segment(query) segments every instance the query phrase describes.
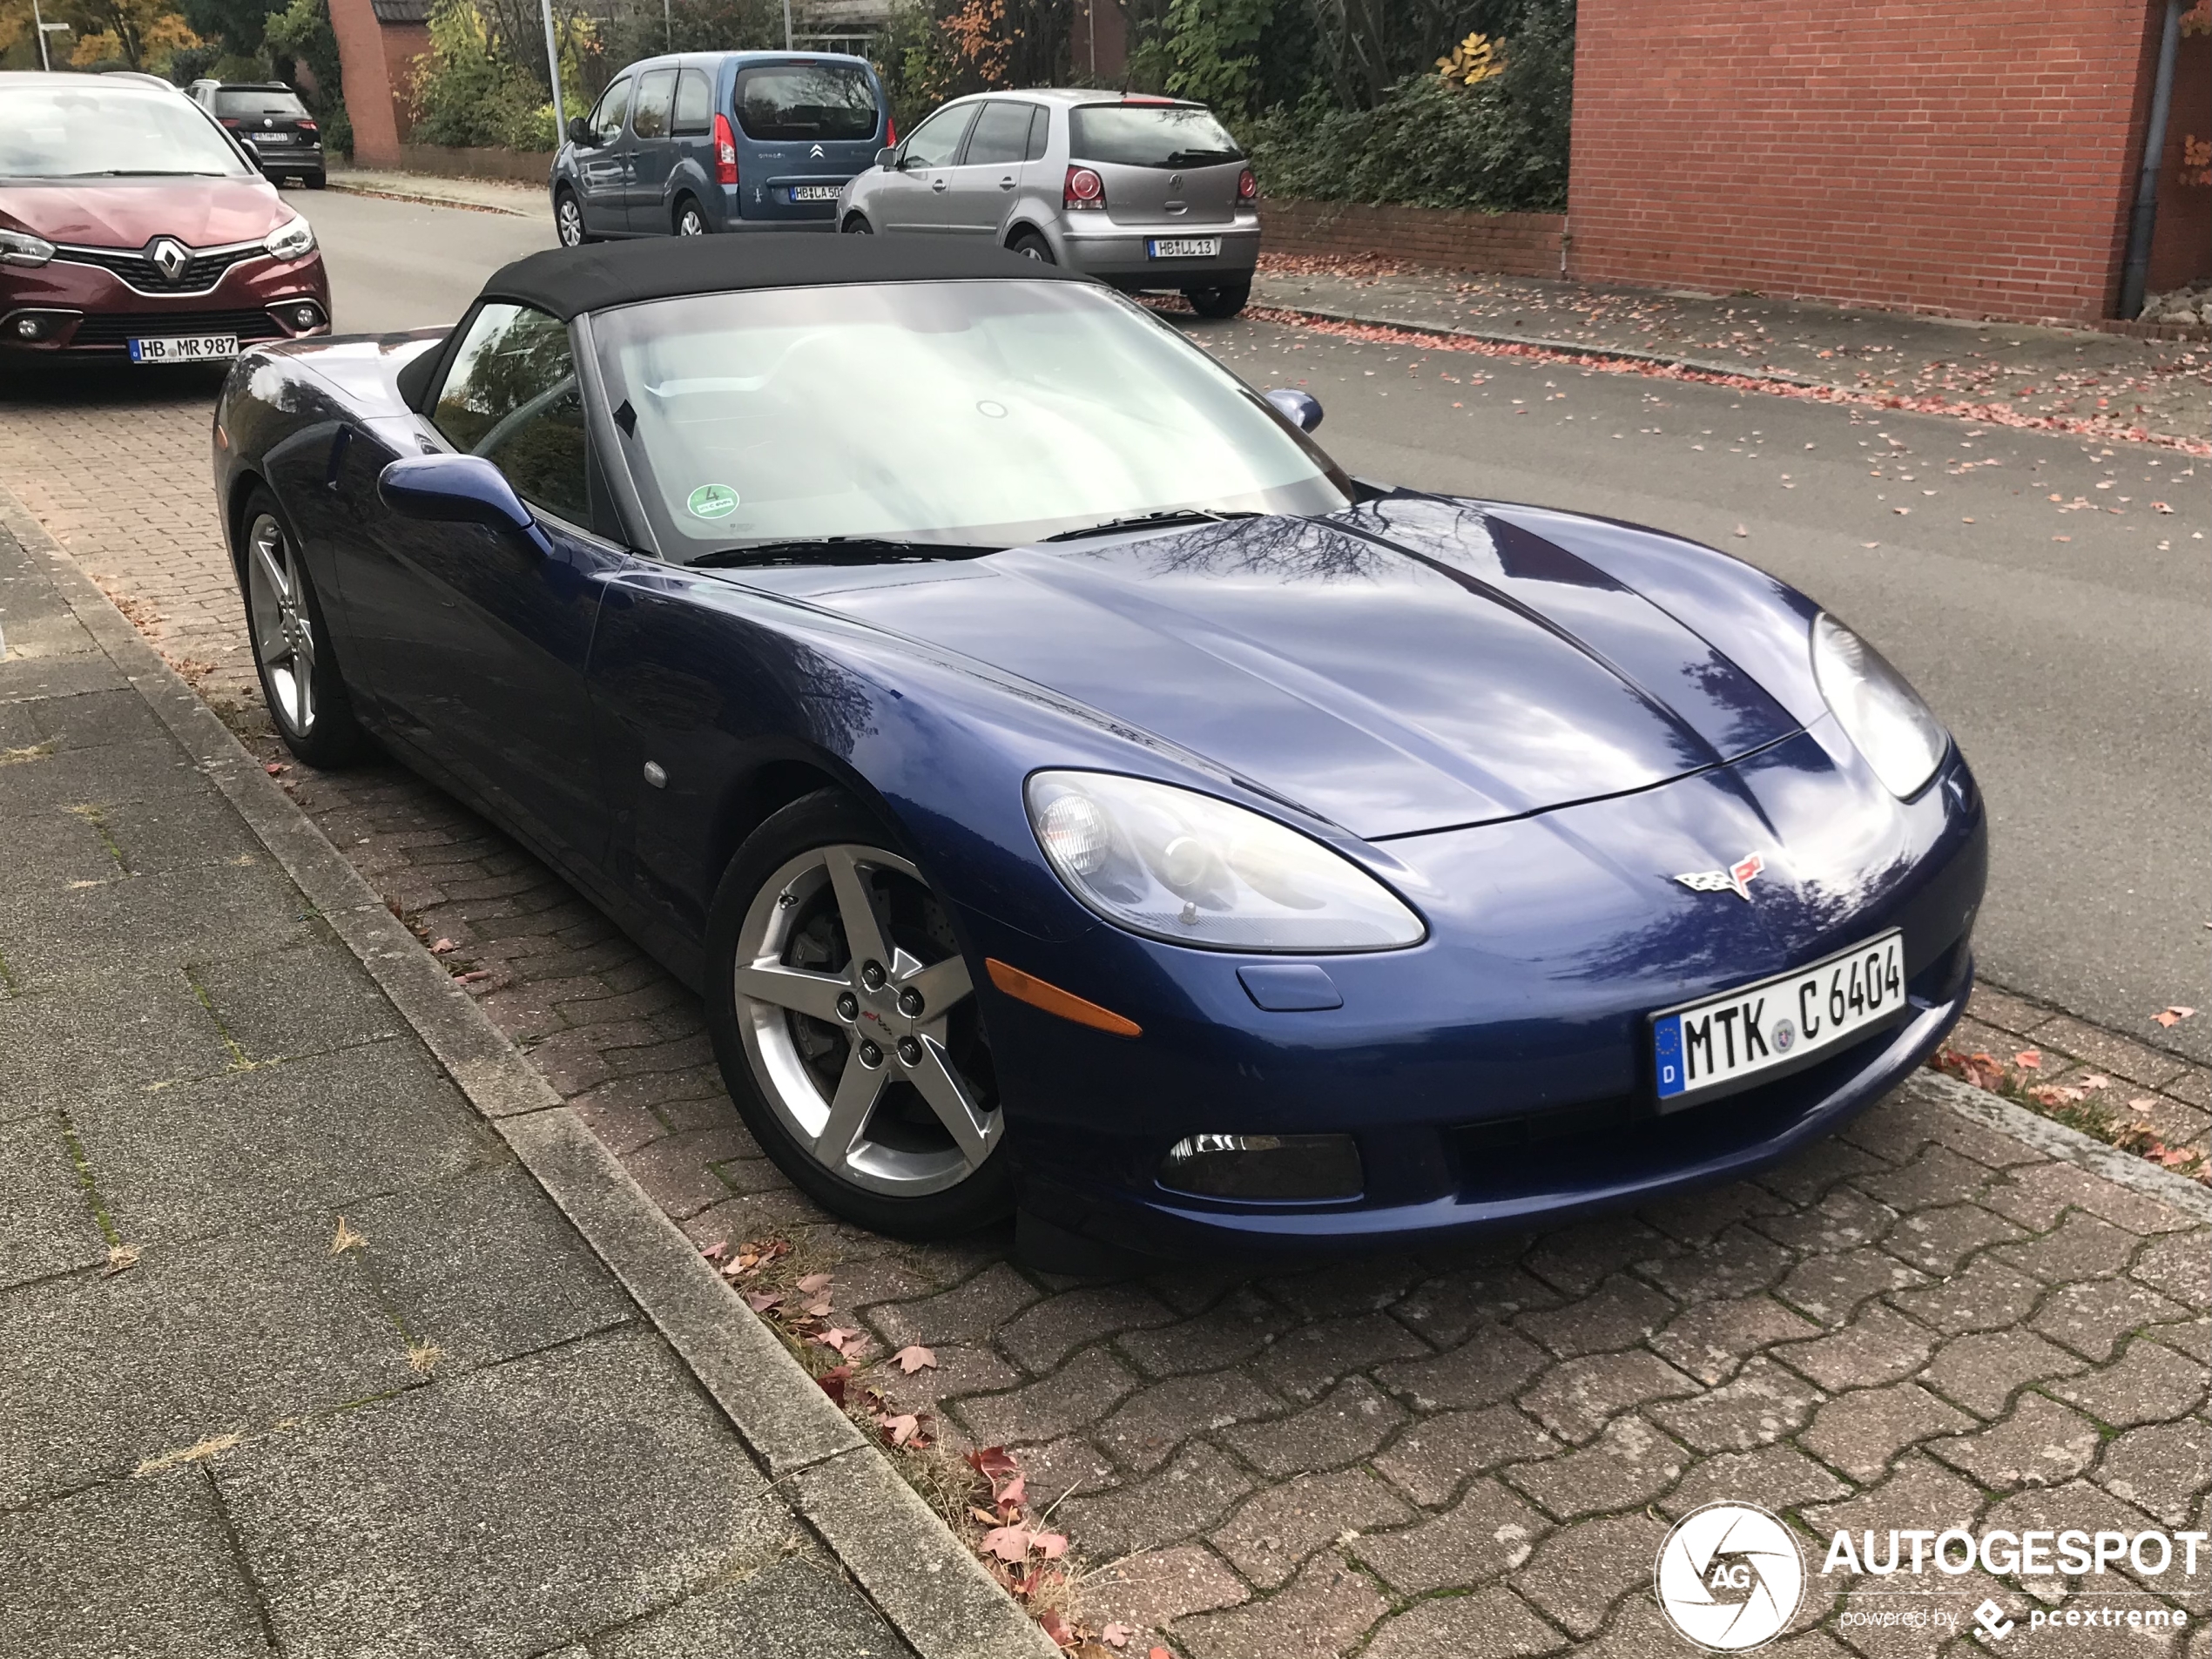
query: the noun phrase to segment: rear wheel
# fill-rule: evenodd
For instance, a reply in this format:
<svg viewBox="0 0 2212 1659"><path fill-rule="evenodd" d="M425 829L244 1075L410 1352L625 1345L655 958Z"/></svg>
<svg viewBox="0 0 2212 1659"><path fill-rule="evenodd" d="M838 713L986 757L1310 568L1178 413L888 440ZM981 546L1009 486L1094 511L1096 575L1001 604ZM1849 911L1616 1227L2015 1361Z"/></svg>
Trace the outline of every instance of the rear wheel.
<svg viewBox="0 0 2212 1659"><path fill-rule="evenodd" d="M1009 250L1029 259L1046 264L1057 264L1049 241L1040 233L1032 230L1020 233L1008 244Z"/></svg>
<svg viewBox="0 0 2212 1659"><path fill-rule="evenodd" d="M844 795L826 790L779 811L743 844L725 876L709 919L708 1017L718 1061L732 1096L762 1148L800 1188L838 1216L880 1232L915 1238L954 1236L1000 1219L1011 1207L1011 1180L1001 1143L1005 1120L968 972L944 905L873 815Z"/></svg>
<svg viewBox="0 0 2212 1659"><path fill-rule="evenodd" d="M688 197L679 201L674 216L673 227L676 235L691 237L701 236L710 233L700 206Z"/></svg>
<svg viewBox="0 0 2212 1659"><path fill-rule="evenodd" d="M244 509L243 585L259 678L270 714L287 748L302 762L327 770L357 760L368 745L344 686L311 578L273 497L266 489L255 489Z"/></svg>
<svg viewBox="0 0 2212 1659"><path fill-rule="evenodd" d="M846 216L840 227L842 233L867 235L873 233L873 227L865 217L858 213Z"/></svg>
<svg viewBox="0 0 2212 1659"><path fill-rule="evenodd" d="M323 190L326 186L326 174L317 173L307 177L306 181L307 188L314 190Z"/></svg>
<svg viewBox="0 0 2212 1659"><path fill-rule="evenodd" d="M1243 310L1250 297L1251 283L1245 280L1185 290L1185 296L1199 316L1209 319L1220 320L1234 317Z"/></svg>
<svg viewBox="0 0 2212 1659"><path fill-rule="evenodd" d="M581 246L594 239L585 232L579 202L573 192L563 189L555 196L554 212L558 239L562 246L572 247Z"/></svg>

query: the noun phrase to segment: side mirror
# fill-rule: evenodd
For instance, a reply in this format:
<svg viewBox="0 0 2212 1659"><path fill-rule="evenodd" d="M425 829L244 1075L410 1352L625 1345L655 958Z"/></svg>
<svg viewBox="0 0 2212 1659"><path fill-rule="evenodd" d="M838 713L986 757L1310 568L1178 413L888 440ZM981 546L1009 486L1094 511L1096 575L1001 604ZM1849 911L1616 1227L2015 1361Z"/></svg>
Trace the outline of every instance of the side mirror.
<svg viewBox="0 0 2212 1659"><path fill-rule="evenodd" d="M378 495L384 506L397 516L418 521L475 524L521 535L543 551L550 550L550 542L502 472L489 461L473 455L440 454L395 459L379 475Z"/></svg>
<svg viewBox="0 0 2212 1659"><path fill-rule="evenodd" d="M590 147L593 136L585 117L579 115L570 118L566 129L566 137L570 143L581 147Z"/></svg>
<svg viewBox="0 0 2212 1659"><path fill-rule="evenodd" d="M892 146L885 146L877 152L874 160L875 166L880 169L887 170L894 168L898 154L896 148Z"/></svg>
<svg viewBox="0 0 2212 1659"><path fill-rule="evenodd" d="M1266 400L1278 412L1305 433L1311 433L1318 428L1323 419L1323 408L1318 399L1307 392L1291 388L1274 388L1264 393Z"/></svg>

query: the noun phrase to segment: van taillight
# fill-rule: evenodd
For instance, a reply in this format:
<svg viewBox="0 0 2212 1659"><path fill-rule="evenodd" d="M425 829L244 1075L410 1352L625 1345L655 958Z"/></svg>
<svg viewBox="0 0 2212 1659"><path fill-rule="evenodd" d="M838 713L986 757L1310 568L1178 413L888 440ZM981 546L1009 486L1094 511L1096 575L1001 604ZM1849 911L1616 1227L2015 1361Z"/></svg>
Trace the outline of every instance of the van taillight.
<svg viewBox="0 0 2212 1659"><path fill-rule="evenodd" d="M1103 210L1107 206L1103 179L1099 174L1089 167L1071 165L1067 172L1063 190L1063 208L1069 211Z"/></svg>
<svg viewBox="0 0 2212 1659"><path fill-rule="evenodd" d="M886 147L895 147L899 142L895 125L895 117L886 116L886 134L885 144Z"/></svg>
<svg viewBox="0 0 2212 1659"><path fill-rule="evenodd" d="M733 130L726 115L717 112L714 121L713 134L717 184L733 187L739 183L738 152Z"/></svg>

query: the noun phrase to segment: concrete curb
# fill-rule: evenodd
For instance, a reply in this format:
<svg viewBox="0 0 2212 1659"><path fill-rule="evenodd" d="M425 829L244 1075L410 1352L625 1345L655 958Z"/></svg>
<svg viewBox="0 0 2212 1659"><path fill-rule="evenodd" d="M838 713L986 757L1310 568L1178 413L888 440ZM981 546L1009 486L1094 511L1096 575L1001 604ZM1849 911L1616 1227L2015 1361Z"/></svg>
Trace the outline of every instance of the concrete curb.
<svg viewBox="0 0 2212 1659"><path fill-rule="evenodd" d="M327 188L336 192L496 213L528 219L543 217L550 221L550 207L542 214L516 205L509 205L456 193L442 193L428 189L412 189L399 185L362 183L334 174L327 179Z"/></svg>
<svg viewBox="0 0 2212 1659"><path fill-rule="evenodd" d="M2015 1103L1942 1073L1925 1069L1915 1075L1915 1082L1929 1090L1941 1104L1961 1116L2096 1176L2168 1205L2200 1222L2212 1223L2212 1189L2148 1160L2106 1144L2084 1133L2040 1116Z"/></svg>
<svg viewBox="0 0 2212 1659"><path fill-rule="evenodd" d="M0 487L0 522L27 550L44 554L64 602L372 976L396 1009L680 1356L772 1479L794 1480L797 1507L921 1659L1049 1659L1059 1651L887 1464L551 1088L523 1057L183 679L177 675L11 493Z"/></svg>
<svg viewBox="0 0 2212 1659"><path fill-rule="evenodd" d="M1256 293L1251 303L1258 308L1288 313L1311 320L1385 328L1442 339L1465 340L1484 344L1518 347L1568 356L1681 368L1700 373L1813 389L1844 390L1830 382L1768 368L1756 368L1668 354L1587 344L1535 336L1460 328L1399 318L1390 318L1272 300Z"/></svg>

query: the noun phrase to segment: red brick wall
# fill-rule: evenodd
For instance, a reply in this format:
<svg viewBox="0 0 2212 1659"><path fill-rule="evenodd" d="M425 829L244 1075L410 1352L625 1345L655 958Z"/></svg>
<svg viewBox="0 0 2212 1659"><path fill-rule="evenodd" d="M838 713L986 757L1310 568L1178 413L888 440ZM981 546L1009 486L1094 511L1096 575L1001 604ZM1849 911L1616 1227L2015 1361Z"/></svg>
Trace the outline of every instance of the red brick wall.
<svg viewBox="0 0 2212 1659"><path fill-rule="evenodd" d="M354 136L354 158L357 165L374 168L397 165L400 142L390 68L386 56L381 27L375 17L370 0L329 0L330 17L340 55L343 91Z"/></svg>
<svg viewBox="0 0 2212 1659"><path fill-rule="evenodd" d="M412 96L417 58L428 57L431 49L427 24L417 23L389 23L379 24L383 58L393 105L393 116L397 140L403 145L409 139L412 125Z"/></svg>
<svg viewBox="0 0 2212 1659"><path fill-rule="evenodd" d="M2005 318L2093 320L2114 305L2162 5L2156 0L1854 0L1823 7L1778 5L1771 0L1580 0L1570 201L1570 273L1584 279L1757 292Z"/></svg>
<svg viewBox="0 0 2212 1659"><path fill-rule="evenodd" d="M1316 255L1374 255L1467 271L1556 278L1560 273L1563 215L1528 213L1488 214L1469 211L1269 199L1262 201L1263 248L1269 253Z"/></svg>

